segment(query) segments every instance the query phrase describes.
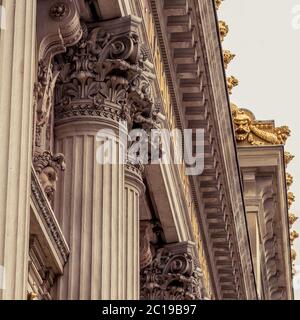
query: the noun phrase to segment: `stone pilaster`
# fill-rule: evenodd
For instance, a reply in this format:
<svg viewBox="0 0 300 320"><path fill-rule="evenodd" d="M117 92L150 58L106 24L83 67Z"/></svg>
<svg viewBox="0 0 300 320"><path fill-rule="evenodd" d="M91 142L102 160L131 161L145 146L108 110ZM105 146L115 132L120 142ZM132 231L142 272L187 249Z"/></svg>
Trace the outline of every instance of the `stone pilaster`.
<svg viewBox="0 0 300 320"><path fill-rule="evenodd" d="M146 267L141 270L141 299L146 300L197 300L204 299L205 297L204 289L202 279L202 273L199 266L195 246L192 242L183 242L163 246L163 247L157 249L151 263Z"/></svg>
<svg viewBox="0 0 300 320"><path fill-rule="evenodd" d="M151 123L154 117L154 106L151 95L149 65L140 44L137 31L140 19L130 16L91 26L83 25L83 37L77 45L70 48L56 60L60 73L57 79L55 94L55 128L56 152L61 152L65 155L66 171L59 181L55 202L55 212L59 213L59 220L70 247L71 252L66 272L58 285L58 298L77 299L114 299L137 298L139 244L138 239L138 198L143 186L134 172L127 172L125 185L125 156L127 131L122 131L124 120L129 129ZM103 158L107 145L113 164L108 162Z"/></svg>
<svg viewBox="0 0 300 320"><path fill-rule="evenodd" d="M5 29L0 32L0 110L1 117L0 133L0 143L1 149L0 160L0 265L5 267L5 290L0 289L0 299L24 299L26 295L28 260L29 226L29 205L31 149L33 113L32 109L33 101L32 95L33 91L35 63L36 0L21 1L15 0L3 0L2 4L6 11L6 20Z"/></svg>
<svg viewBox="0 0 300 320"><path fill-rule="evenodd" d="M139 278L140 270L140 257L139 253L140 249L139 245L140 241L139 237L140 233L139 227L140 223L139 204L139 200L142 193L145 189L142 178L140 169L136 166L129 164L127 164L125 168L125 223L126 236L125 249L126 262L125 263L126 274L125 283L125 298L128 300L135 300L139 299L140 277Z"/></svg>

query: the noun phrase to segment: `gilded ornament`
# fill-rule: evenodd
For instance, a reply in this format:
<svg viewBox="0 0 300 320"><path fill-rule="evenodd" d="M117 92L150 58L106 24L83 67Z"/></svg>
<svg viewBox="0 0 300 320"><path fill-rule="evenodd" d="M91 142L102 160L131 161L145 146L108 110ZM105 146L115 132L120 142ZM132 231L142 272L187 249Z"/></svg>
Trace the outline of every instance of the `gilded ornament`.
<svg viewBox="0 0 300 320"><path fill-rule="evenodd" d="M38 294L34 292L29 292L27 295L27 300L38 300Z"/></svg>
<svg viewBox="0 0 300 320"><path fill-rule="evenodd" d="M298 217L293 213L289 213L289 223L290 229L294 223L298 220Z"/></svg>
<svg viewBox="0 0 300 320"><path fill-rule="evenodd" d="M290 233L290 239L292 246L293 244L293 242L299 237L299 233L294 230Z"/></svg>
<svg viewBox="0 0 300 320"><path fill-rule="evenodd" d="M220 4L221 5L223 0L215 0L215 2L217 10L220 8Z"/></svg>
<svg viewBox="0 0 300 320"><path fill-rule="evenodd" d="M289 128L285 126L280 127L276 128L273 121L260 121L256 120L254 114L250 111L246 109L237 107L235 104L231 103L231 108L236 139L238 143L242 144L248 144L256 146L266 145L270 145L285 144L287 138L290 134Z"/></svg>
<svg viewBox="0 0 300 320"><path fill-rule="evenodd" d="M227 78L227 83L228 91L231 96L232 92L232 89L237 86L238 86L239 82L238 79L237 79L233 76L231 76Z"/></svg>
<svg viewBox="0 0 300 320"><path fill-rule="evenodd" d="M231 53L229 50L224 50L223 53L223 57L225 69L227 69L229 63L233 60L236 55Z"/></svg>
<svg viewBox="0 0 300 320"><path fill-rule="evenodd" d="M286 179L287 187L290 188L293 183L293 176L291 174L287 173L286 174Z"/></svg>
<svg viewBox="0 0 300 320"><path fill-rule="evenodd" d="M223 21L219 21L219 30L221 41L224 41L224 39L227 35L229 31L229 28L227 24Z"/></svg>
<svg viewBox="0 0 300 320"><path fill-rule="evenodd" d="M292 192L288 192L287 197L288 195L288 207L290 208L293 203L294 201L295 203L295 196Z"/></svg>
<svg viewBox="0 0 300 320"><path fill-rule="evenodd" d="M286 166L293 160L295 156L288 152L286 152L284 153L285 161Z"/></svg>

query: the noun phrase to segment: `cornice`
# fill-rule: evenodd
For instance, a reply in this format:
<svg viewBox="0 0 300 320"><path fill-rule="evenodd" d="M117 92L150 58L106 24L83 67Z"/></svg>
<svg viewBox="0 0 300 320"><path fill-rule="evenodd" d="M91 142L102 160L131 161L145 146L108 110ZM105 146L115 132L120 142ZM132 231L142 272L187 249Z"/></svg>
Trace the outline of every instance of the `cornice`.
<svg viewBox="0 0 300 320"><path fill-rule="evenodd" d="M211 271L214 278L218 298L255 298L256 294L249 241L248 237L239 171L225 78L222 60L223 56L218 35L218 28L213 5L211 1L184 1L178 2L166 1L163 8L160 1L151 1L157 28L159 28L160 42L163 54L164 64L170 71L167 76L173 99L178 107L174 104L176 118L181 120L178 125L185 123L187 128L205 128L205 172L200 176L191 178L191 191L199 213L200 224L206 240L207 254L210 258ZM170 26L170 17L176 20L177 13L190 19L190 28L182 34L176 30L176 23ZM222 254L220 248L221 244L227 248ZM169 37L164 37L169 30ZM183 55L184 59L178 58Z"/></svg>

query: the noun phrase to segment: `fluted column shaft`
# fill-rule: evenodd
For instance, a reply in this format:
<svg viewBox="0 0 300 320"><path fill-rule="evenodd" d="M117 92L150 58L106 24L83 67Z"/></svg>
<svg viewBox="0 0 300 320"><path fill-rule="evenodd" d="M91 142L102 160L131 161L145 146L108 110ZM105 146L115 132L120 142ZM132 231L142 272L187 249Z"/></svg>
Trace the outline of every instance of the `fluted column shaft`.
<svg viewBox="0 0 300 320"><path fill-rule="evenodd" d="M139 226L140 222L139 207L139 199L141 194L145 189L141 175L140 169L132 165L128 164L125 168L125 222L126 234L125 247L124 251L126 256L125 269L126 267L125 290L125 298L128 300L135 300L139 299L140 277L140 245L139 232L140 234Z"/></svg>
<svg viewBox="0 0 300 320"><path fill-rule="evenodd" d="M0 112L1 116L0 125L0 143L1 149L0 160L0 265L5 267L5 290L0 289L0 299L24 299L26 295L28 260L29 226L30 165L31 159L32 126L33 116L32 108L33 102L33 90L35 67L35 41L36 19L36 0L21 1L17 0L4 0L1 5L5 8L6 18L5 28L0 31Z"/></svg>
<svg viewBox="0 0 300 320"><path fill-rule="evenodd" d="M98 131L107 127L107 123L88 121L83 120L69 123L57 127L55 132L56 136L56 151L64 153L66 161L66 169L62 177L59 181L57 196L55 200L55 211L59 216L59 220L63 231L70 246L71 254L63 277L59 280L58 293L58 299L124 299L124 280L125 276L124 253L123 247L126 239L124 232L124 167L121 163L120 141L115 141L113 151L117 164L98 164L96 158L97 150L104 141L100 141L96 136Z"/></svg>
<svg viewBox="0 0 300 320"><path fill-rule="evenodd" d="M98 23L92 27L83 26L83 36L78 44L68 50L61 58L61 71L56 83L55 106L55 119L56 151L65 154L66 170L59 182L56 200L55 211L58 215L65 235L70 245L71 254L67 267L67 272L60 281L58 298L83 299L123 299L138 298L139 215L138 208L138 199L141 188L141 178L135 176L137 172L127 173L126 188L124 183L125 165L125 151L128 131L135 127L148 129L157 122L157 112L151 94L151 83L153 76L150 71L151 65L147 59L146 50L142 50L138 34L140 19L132 16ZM105 142L107 138L112 143L111 154L114 164L100 164L96 162L97 147ZM101 136L96 134L101 129L106 130ZM124 210L124 199L128 208Z"/></svg>

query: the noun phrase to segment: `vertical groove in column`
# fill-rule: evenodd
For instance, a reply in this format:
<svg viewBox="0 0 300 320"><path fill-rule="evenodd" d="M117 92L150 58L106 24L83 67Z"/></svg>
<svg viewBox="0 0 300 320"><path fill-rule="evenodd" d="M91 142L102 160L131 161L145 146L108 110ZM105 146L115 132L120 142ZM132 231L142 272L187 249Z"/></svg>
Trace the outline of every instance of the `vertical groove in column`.
<svg viewBox="0 0 300 320"><path fill-rule="evenodd" d="M33 74L35 58L32 54L35 47L35 17L36 0L25 1L4 1L3 4L6 10L6 30L1 30L0 41L1 54L0 59L0 100L1 128L0 143L2 150L0 157L0 265L4 265L6 278L6 290L0 290L0 299L25 299L27 276L29 229L29 205L30 183L30 169L32 130L32 94L34 79Z"/></svg>
<svg viewBox="0 0 300 320"><path fill-rule="evenodd" d="M126 234L127 232L126 241L126 249L124 250L126 253L126 278L125 295L125 299L139 299L139 263L140 265L139 256L139 199L140 195L144 190L144 186L140 176L134 169L126 168L125 179L125 197L124 201L126 205L125 206L126 211L125 216Z"/></svg>
<svg viewBox="0 0 300 320"><path fill-rule="evenodd" d="M63 132L57 135L57 141L64 141L56 144L57 152L61 152L61 148L65 150L66 168L64 174L64 183L59 183L57 193L61 195L57 197L55 207L61 211L63 231L70 246L71 253L63 277L59 279L58 298L81 299L122 299L124 295L122 282L124 278L123 245L125 241L123 238L124 232L120 230L120 226L124 227L124 211L123 207L124 187L124 169L121 164L105 165L98 164L96 160L96 151L99 144L95 138L97 131L92 133L82 126L80 130L70 126L67 134ZM115 146L113 151L117 152L118 148Z"/></svg>

